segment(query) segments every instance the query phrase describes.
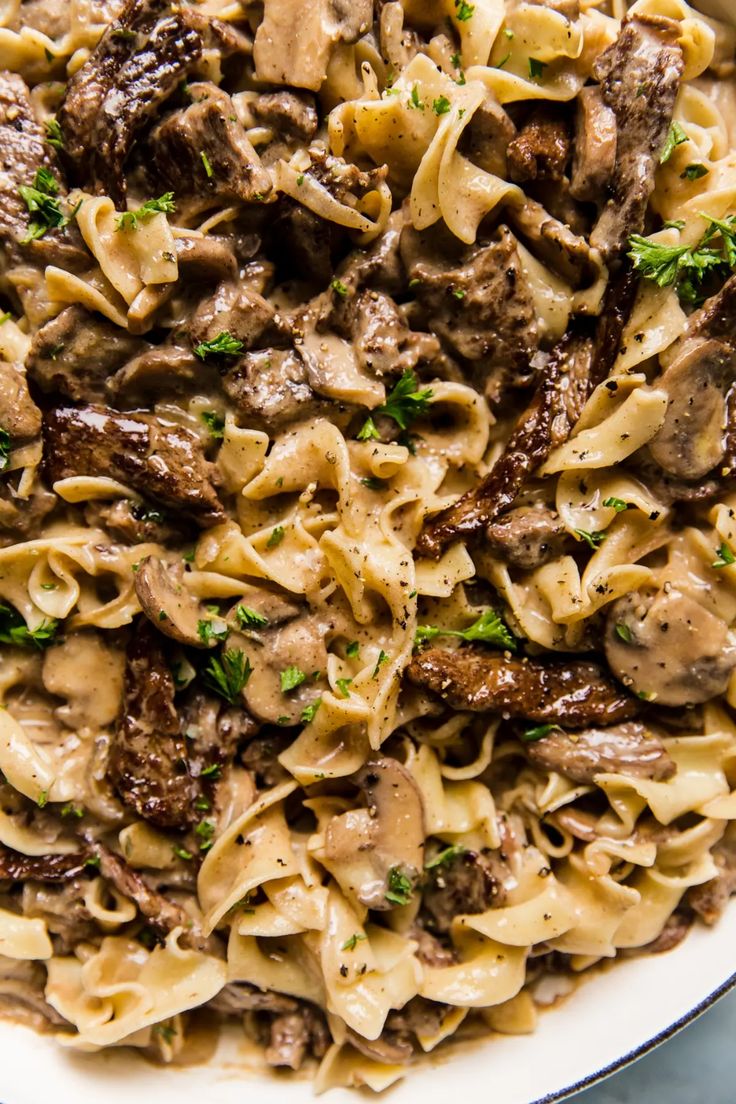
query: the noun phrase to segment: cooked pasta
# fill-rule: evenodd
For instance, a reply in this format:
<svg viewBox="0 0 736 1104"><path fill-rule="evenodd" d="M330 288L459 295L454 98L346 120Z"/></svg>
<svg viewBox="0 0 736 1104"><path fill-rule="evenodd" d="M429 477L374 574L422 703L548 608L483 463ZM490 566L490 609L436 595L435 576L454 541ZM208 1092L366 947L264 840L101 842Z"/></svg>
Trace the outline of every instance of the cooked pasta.
<svg viewBox="0 0 736 1104"><path fill-rule="evenodd" d="M734 128L736 31L678 0L357 0L347 5L271 0L166 4L165 0L4 0L0 7L0 733L0 1009L84 1052L125 1045L164 1062L186 1060L196 1024L246 1032L270 1066L311 1069L316 1086L388 1087L431 1052L489 1032L531 1032L550 992L607 959L671 949L695 922L716 923L736 885L736 143Z"/></svg>

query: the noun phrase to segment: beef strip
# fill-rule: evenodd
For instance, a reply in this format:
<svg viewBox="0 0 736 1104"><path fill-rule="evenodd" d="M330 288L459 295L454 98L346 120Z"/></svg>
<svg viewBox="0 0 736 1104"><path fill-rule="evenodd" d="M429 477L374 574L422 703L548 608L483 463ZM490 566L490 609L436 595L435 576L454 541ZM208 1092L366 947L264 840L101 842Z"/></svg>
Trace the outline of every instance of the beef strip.
<svg viewBox="0 0 736 1104"><path fill-rule="evenodd" d="M732 830L713 848L713 857L720 871L717 877L703 884L689 888L686 897L686 902L705 923L711 925L717 922L728 904L729 898L736 893L736 836Z"/></svg>
<svg viewBox="0 0 736 1104"><path fill-rule="evenodd" d="M99 935L99 929L94 923L84 900L89 883L79 878L61 883L50 883L27 881L23 884L22 901L22 911L24 916L43 920L49 932L55 936L55 950L63 954L73 953L75 947L82 941L92 941Z"/></svg>
<svg viewBox="0 0 736 1104"><path fill-rule="evenodd" d="M614 681L598 663L581 659L547 662L535 659L512 659L466 647L455 651L432 648L413 657L405 673L412 683L440 695L453 709L480 712L491 711L539 722L560 723L576 729L595 724L612 724L630 719L638 713L639 703Z"/></svg>
<svg viewBox="0 0 736 1104"><path fill-rule="evenodd" d="M284 133L307 142L316 132L319 120L314 96L304 92L299 93L283 90L270 93L263 93L255 97L250 106L252 113L257 121L264 125L271 127L279 134Z"/></svg>
<svg viewBox="0 0 736 1104"><path fill-rule="evenodd" d="M127 652L125 700L123 715L111 742L108 775L121 800L143 818L163 828L184 828L196 823L200 816L194 806L201 789L190 772L186 739L181 733L180 722L174 703L175 684L164 655L158 634L144 618L139 618Z"/></svg>
<svg viewBox="0 0 736 1104"><path fill-rule="evenodd" d="M358 366L365 371L380 378L400 375L406 371L413 371L421 364L429 363L440 356L440 343L434 335L411 330L393 299L384 292L364 289L352 297L342 300L332 312L331 323L338 332L352 343Z"/></svg>
<svg viewBox="0 0 736 1104"><path fill-rule="evenodd" d="M327 1052L331 1039L323 1013L316 1006L300 1000L297 1011L277 1014L271 1020L269 1027L269 1041L264 1053L265 1060L269 1065L277 1067L288 1067L294 1070L299 1070L307 1056L321 1058Z"/></svg>
<svg viewBox="0 0 736 1104"><path fill-rule="evenodd" d="M463 130L459 149L474 163L489 173L505 179L508 175L507 162L507 150L516 133L516 127L491 90L487 89L484 99L474 113L467 126Z"/></svg>
<svg viewBox="0 0 736 1104"><path fill-rule="evenodd" d="M5 547L19 538L24 539L35 537L40 533L44 519L55 507L57 500L55 494L36 488L28 498L19 498L13 486L8 481L0 480L0 547Z"/></svg>
<svg viewBox="0 0 736 1104"><path fill-rule="evenodd" d="M576 128L570 190L573 197L580 200L598 202L602 205L605 200L605 187L613 177L616 161L617 133L616 114L605 101L600 87L592 85L582 88L577 99Z"/></svg>
<svg viewBox="0 0 736 1104"><path fill-rule="evenodd" d="M203 771L218 768L215 777L220 777L230 767L240 743L255 736L260 727L242 705L228 706L221 698L191 688L183 699L181 707L181 729L188 741L188 757L191 773L200 779Z"/></svg>
<svg viewBox="0 0 736 1104"><path fill-rule="evenodd" d="M164 507L191 517L200 525L207 526L223 521L224 513L212 482L212 467L205 459L199 438L190 431L149 414L140 413L120 414L104 406L89 405L80 407L58 407L45 412L43 426L46 475L51 482L79 475L104 475L120 480Z"/></svg>
<svg viewBox="0 0 736 1104"><path fill-rule="evenodd" d="M241 1015L245 1012L260 1011L279 1013L294 1012L299 1008L296 999L271 991L263 991L250 984L232 982L225 986L207 1005L207 1009L229 1016Z"/></svg>
<svg viewBox="0 0 736 1104"><path fill-rule="evenodd" d="M298 273L302 279L311 281L321 287L325 287L335 275L335 260L339 245L344 239L345 231L335 223L321 219L318 215L284 195L280 200L273 222L273 253L285 271Z"/></svg>
<svg viewBox="0 0 736 1104"><path fill-rule="evenodd" d="M665 782L673 777L677 768L660 739L640 723L631 722L604 728L592 728L577 732L572 736L556 728L540 739L523 743L524 753L532 765L561 774L574 781L584 784L592 784L599 773L615 773Z"/></svg>
<svg viewBox="0 0 736 1104"><path fill-rule="evenodd" d="M90 874L89 853L86 849L75 852L60 854L47 854L28 856L0 844L0 879L16 882L25 882L31 880L46 883L68 882L85 874Z"/></svg>
<svg viewBox="0 0 736 1104"><path fill-rule="evenodd" d="M195 356L190 348L167 341L159 345L144 345L143 350L122 366L108 382L107 392L119 407L149 406L165 397L186 395L196 390L216 389L217 383L216 373Z"/></svg>
<svg viewBox="0 0 736 1104"><path fill-rule="evenodd" d="M249 350L259 343L270 344L266 337L261 343L267 329L277 333L281 319L270 302L246 284L234 281L224 281L216 289L213 295L202 300L189 323L189 336L193 349L203 342L214 341L224 330L241 342L244 350Z"/></svg>
<svg viewBox="0 0 736 1104"><path fill-rule="evenodd" d="M425 924L433 931L443 935L450 932L453 920L459 915L479 913L491 908L504 906L506 894L503 884L509 872L501 857L491 852L465 851L428 871L428 883L422 890L422 909L430 915Z"/></svg>
<svg viewBox="0 0 736 1104"><path fill-rule="evenodd" d="M41 412L31 398L23 371L20 367L0 360L0 428L9 435L12 447L37 437L41 429Z"/></svg>
<svg viewBox="0 0 736 1104"><path fill-rule="evenodd" d="M506 213L510 225L526 243L534 254L553 271L557 273L574 288L587 287L598 278L599 262L585 236L574 232L568 225L551 215L542 204L528 196L522 204L509 206Z"/></svg>
<svg viewBox="0 0 736 1104"><path fill-rule="evenodd" d="M85 508L85 521L92 527L103 527L114 539L132 544L155 542L163 545L182 544L193 539L193 528L177 518L170 518L163 513L143 503L135 503L127 499L118 499L111 502L99 501L90 501Z"/></svg>
<svg viewBox="0 0 736 1104"><path fill-rule="evenodd" d="M486 370L501 362L517 370L526 368L537 347L536 313L530 290L523 275L515 237L503 226L496 242L466 249L460 255L442 231L419 232L407 227L402 234L400 247L410 281L419 281L413 287L429 329L440 337L452 352L472 361L482 361ZM448 256L457 255L456 263L447 260Z"/></svg>
<svg viewBox="0 0 736 1104"><path fill-rule="evenodd" d="M458 959L457 952L452 946L442 942L434 935L423 927L418 919L409 932L410 938L417 943L416 957L423 964L431 967L442 968L456 963Z"/></svg>
<svg viewBox="0 0 736 1104"><path fill-rule="evenodd" d="M691 930L694 919L693 913L688 910L679 908L668 917L660 934L655 940L638 949L638 953L655 954L665 953L673 949L681 943Z"/></svg>
<svg viewBox="0 0 736 1104"><path fill-rule="evenodd" d="M533 108L529 117L516 136L508 145L507 154L509 177L519 183L541 180L560 180L564 174L571 153L571 142L567 121L557 108L547 105Z"/></svg>
<svg viewBox="0 0 736 1104"><path fill-rule="evenodd" d="M561 555L571 540L563 523L556 512L544 506L523 506L513 509L488 525L484 547L496 558L503 560L511 566L526 570L532 570Z"/></svg>
<svg viewBox="0 0 736 1104"><path fill-rule="evenodd" d="M439 557L446 546L457 539L470 537L479 533L500 514L512 506L527 476L547 458L554 447L565 440L593 389L606 378L618 353L621 335L633 305L637 282L629 271L608 285L601 316L593 322L581 321L560 340L541 371L535 394L513 429L503 453L479 484L427 522L417 542L419 555Z"/></svg>
<svg viewBox="0 0 736 1104"><path fill-rule="evenodd" d="M184 180L184 192L204 199L206 206L216 202L251 202L261 200L271 189L271 180L247 137L245 130L238 120L233 102L227 93L214 84L202 82L190 85L191 105L171 114L155 127L148 141L156 170L161 179L181 194Z"/></svg>
<svg viewBox="0 0 736 1104"><path fill-rule="evenodd" d="M402 1009L390 1011L387 1018L385 1031L395 1040L407 1039L407 1036L432 1035L438 1032L450 1006L418 996L412 998Z"/></svg>
<svg viewBox="0 0 736 1104"><path fill-rule="evenodd" d="M680 33L680 24L663 15L630 15L624 19L618 39L596 59L593 76L600 82L603 101L615 114L617 129L615 167L607 189L608 198L591 236L591 245L599 249L607 260L614 260L626 251L629 235L643 231L648 202L654 188L656 167L667 136L684 66L682 52L677 40Z"/></svg>
<svg viewBox="0 0 736 1104"><path fill-rule="evenodd" d="M34 336L26 360L26 368L29 376L42 392L59 394L76 402L104 402L107 394L107 381L121 367L144 348L146 343L101 316L78 305L68 307L40 328Z"/></svg>
<svg viewBox="0 0 736 1104"><path fill-rule="evenodd" d="M299 419L312 416L328 410L328 405L317 397L307 381L307 369L298 350L266 349L245 354L233 366L226 368L222 381L223 390L235 407L238 414L251 426L271 432ZM331 412L334 417L334 403Z"/></svg>

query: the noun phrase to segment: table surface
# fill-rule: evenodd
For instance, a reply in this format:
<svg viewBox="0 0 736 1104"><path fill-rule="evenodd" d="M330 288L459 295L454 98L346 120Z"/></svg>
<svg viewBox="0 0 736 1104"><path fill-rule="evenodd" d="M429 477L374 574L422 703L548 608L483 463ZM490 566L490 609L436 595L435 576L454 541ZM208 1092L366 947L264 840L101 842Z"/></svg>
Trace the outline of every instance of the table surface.
<svg viewBox="0 0 736 1104"><path fill-rule="evenodd" d="M732 992L686 1029L638 1062L600 1084L571 1098L571 1104L733 1104L736 1099L736 1047L736 992Z"/></svg>

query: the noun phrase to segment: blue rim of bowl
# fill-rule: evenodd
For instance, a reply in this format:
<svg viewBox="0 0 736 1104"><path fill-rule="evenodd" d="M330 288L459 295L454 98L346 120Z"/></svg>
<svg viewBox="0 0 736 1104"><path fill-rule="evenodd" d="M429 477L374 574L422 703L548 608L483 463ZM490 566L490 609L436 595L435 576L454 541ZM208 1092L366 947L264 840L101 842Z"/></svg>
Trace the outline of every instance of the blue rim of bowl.
<svg viewBox="0 0 736 1104"><path fill-rule="evenodd" d="M736 971L723 983L679 1019L672 1024L610 1064L594 1072L569 1086L533 1100L528 1104L555 1104L568 1099L576 1093L600 1083L612 1075L621 1071L669 1040L680 1031L688 1026L708 1010L719 1000L736 987Z"/></svg>

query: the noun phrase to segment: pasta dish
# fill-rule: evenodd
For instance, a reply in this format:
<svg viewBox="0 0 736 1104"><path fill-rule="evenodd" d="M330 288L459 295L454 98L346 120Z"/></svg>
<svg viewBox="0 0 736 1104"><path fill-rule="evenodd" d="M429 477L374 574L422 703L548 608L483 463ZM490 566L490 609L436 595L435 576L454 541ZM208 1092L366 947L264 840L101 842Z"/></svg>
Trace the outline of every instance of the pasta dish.
<svg viewBox="0 0 736 1104"><path fill-rule="evenodd" d="M200 1025L238 1031L266 1067L307 1071L320 1091L338 1085L384 1089L430 1053L494 1032L523 1033L597 963L673 948L694 924L715 924L736 884L736 30L675 0L85 0L1 0L0 46L0 1011L82 1052L125 1045L158 1062L186 1061Z"/></svg>

